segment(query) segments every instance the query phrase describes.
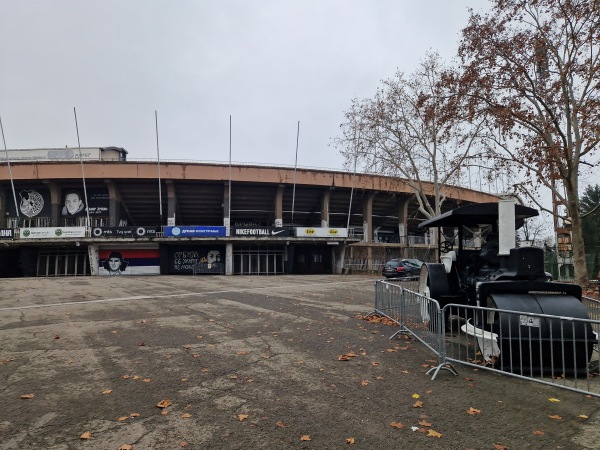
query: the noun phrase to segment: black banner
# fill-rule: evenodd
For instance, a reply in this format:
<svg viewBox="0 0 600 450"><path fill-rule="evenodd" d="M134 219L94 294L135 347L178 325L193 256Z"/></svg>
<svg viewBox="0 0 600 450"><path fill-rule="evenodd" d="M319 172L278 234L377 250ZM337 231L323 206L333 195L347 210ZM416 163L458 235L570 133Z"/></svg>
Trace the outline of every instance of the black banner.
<svg viewBox="0 0 600 450"><path fill-rule="evenodd" d="M169 252L168 257L169 261L168 274L223 274L224 272L225 248L220 245L211 245L209 246L177 246L169 247Z"/></svg>
<svg viewBox="0 0 600 450"><path fill-rule="evenodd" d="M293 228L281 227L231 227L231 236L235 236L239 237L243 236L250 237L288 237L292 236Z"/></svg>
<svg viewBox="0 0 600 450"><path fill-rule="evenodd" d="M160 233L160 227L97 227L92 229L92 237L130 238L155 237L159 231Z"/></svg>
<svg viewBox="0 0 600 450"><path fill-rule="evenodd" d="M24 216L27 218L50 216L51 214L51 210L50 191L45 187L27 187L16 190L16 199L18 203L19 212L19 216ZM7 215L9 217L17 217L13 196L6 195Z"/></svg>
<svg viewBox="0 0 600 450"><path fill-rule="evenodd" d="M10 228L0 228L0 239L14 239L14 230Z"/></svg>

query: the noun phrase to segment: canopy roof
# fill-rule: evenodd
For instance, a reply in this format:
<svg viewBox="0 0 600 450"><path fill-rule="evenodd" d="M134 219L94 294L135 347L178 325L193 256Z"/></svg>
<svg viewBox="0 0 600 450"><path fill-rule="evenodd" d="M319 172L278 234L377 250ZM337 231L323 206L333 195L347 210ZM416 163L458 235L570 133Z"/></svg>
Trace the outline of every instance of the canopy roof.
<svg viewBox="0 0 600 450"><path fill-rule="evenodd" d="M498 203L477 203L457 208L425 221L419 224L419 228L441 227L448 226L474 226L486 224L495 224L498 220ZM515 204L515 216L517 228L521 227L524 219L540 215L539 212L535 209L521 205Z"/></svg>

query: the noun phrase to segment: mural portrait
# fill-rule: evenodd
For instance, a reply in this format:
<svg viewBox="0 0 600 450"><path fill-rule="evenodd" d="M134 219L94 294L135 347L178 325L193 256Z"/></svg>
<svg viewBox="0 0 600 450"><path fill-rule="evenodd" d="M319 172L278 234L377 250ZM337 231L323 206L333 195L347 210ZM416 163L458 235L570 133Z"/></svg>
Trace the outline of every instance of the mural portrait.
<svg viewBox="0 0 600 450"><path fill-rule="evenodd" d="M120 275L124 273L129 263L125 261L121 253L116 251L112 251L107 258L102 262L102 267L106 270L110 276L115 275Z"/></svg>

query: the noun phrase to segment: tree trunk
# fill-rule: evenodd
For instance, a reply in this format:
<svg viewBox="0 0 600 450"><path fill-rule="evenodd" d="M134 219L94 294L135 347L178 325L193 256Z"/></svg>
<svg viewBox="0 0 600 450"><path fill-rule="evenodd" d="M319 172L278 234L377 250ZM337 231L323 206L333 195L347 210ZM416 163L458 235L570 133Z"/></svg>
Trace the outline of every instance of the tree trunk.
<svg viewBox="0 0 600 450"><path fill-rule="evenodd" d="M571 228L573 257L575 282L579 285L583 287L587 286L589 279L586 261L585 258L585 252L583 236L581 215L577 192L573 192L574 189L567 188L568 209L571 220Z"/></svg>

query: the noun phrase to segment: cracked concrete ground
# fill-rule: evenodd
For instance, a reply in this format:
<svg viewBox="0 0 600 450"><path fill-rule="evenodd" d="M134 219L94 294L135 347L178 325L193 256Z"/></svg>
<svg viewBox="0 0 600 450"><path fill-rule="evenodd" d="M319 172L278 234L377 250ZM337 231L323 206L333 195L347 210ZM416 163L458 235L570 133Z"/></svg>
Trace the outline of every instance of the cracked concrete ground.
<svg viewBox="0 0 600 450"><path fill-rule="evenodd" d="M433 382L424 373L437 362L435 356L417 341L399 337L389 341L394 328L358 319L373 307L374 277L324 276L230 277L156 277L24 279L3 279L0 285L0 449L118 449L127 444L134 449L274 449L301 448L330 449L349 447L372 449L486 449L501 448L577 449L598 448L600 399L465 367L458 367L459 377L443 371ZM161 409L155 405L165 398L173 404ZM428 429L441 434L441 438L429 436ZM339 362L341 355L356 354ZM470 407L481 412L467 415ZM88 431L90 439L80 439Z"/></svg>

